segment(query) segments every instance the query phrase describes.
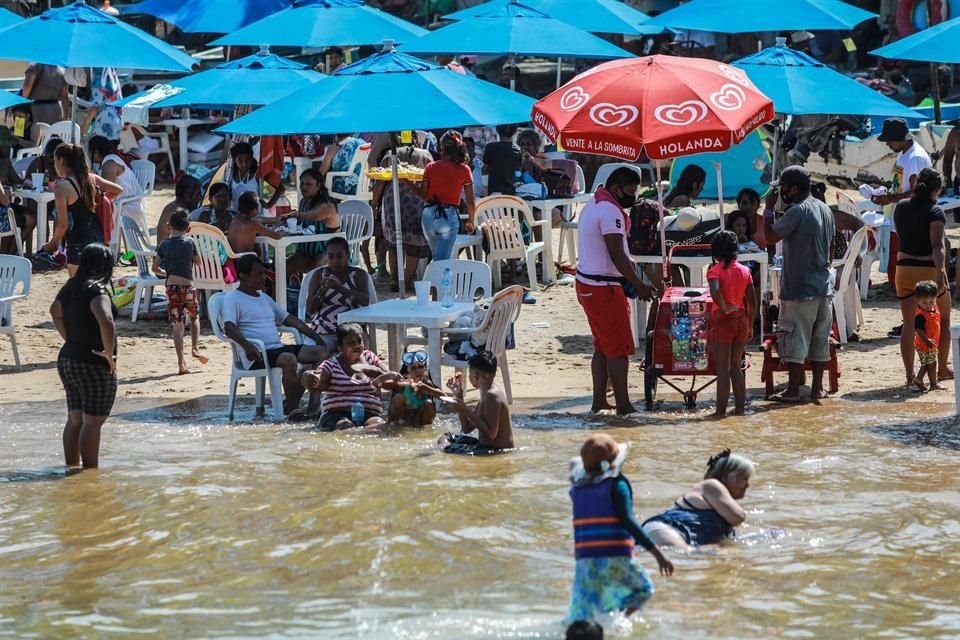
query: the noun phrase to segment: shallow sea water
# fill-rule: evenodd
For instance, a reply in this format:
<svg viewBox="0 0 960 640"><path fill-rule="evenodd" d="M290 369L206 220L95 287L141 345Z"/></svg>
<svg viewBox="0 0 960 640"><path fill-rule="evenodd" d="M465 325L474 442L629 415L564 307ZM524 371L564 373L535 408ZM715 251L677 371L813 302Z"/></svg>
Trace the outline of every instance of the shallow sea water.
<svg viewBox="0 0 960 640"><path fill-rule="evenodd" d="M100 470L64 478L60 457L61 410L57 403L0 405L5 452L0 470L0 637L328 638L421 639L504 638L561 638L573 564L566 468L589 429L602 429L634 446L626 467L641 519L662 510L701 474L708 456L728 446L753 458L759 467L744 503L750 517L737 542L690 555L670 554L677 568L673 578L656 577L652 557L643 558L658 590L640 620L618 629L615 638L956 638L960 631L960 427L937 406L832 401L823 407L779 408L717 423L704 420L705 413L660 413L630 427L563 413L566 401L533 406L516 419L519 452L477 459L438 454L432 444L452 422L445 418L431 430L407 430L378 435L316 433L290 424L224 424L220 401L155 409L129 410L112 418L105 430ZM786 530L781 538L763 535L768 526Z"/></svg>

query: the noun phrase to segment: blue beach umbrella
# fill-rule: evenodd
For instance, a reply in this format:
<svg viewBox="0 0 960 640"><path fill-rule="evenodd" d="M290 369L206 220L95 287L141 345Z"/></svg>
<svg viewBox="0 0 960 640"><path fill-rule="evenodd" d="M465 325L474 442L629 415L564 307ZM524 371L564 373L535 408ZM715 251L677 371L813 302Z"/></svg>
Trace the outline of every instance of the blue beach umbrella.
<svg viewBox="0 0 960 640"><path fill-rule="evenodd" d="M407 42L427 33L424 29L372 7L365 6L362 0L295 0L290 7L249 25L213 42L214 45L257 45L319 47L376 44L388 39L397 42Z"/></svg>
<svg viewBox="0 0 960 640"><path fill-rule="evenodd" d="M661 34L666 29L657 25L644 25L651 17L619 0L524 0L525 5L550 17L567 23L588 32L633 35ZM513 0L494 0L444 16L447 20L466 20L474 17L502 15L503 7Z"/></svg>
<svg viewBox="0 0 960 640"><path fill-rule="evenodd" d="M954 18L918 32L902 39L870 52L870 54L885 58L893 59L954 64L960 63L960 18Z"/></svg>
<svg viewBox="0 0 960 640"><path fill-rule="evenodd" d="M22 17L4 8L0 8L0 30L13 24L24 21Z"/></svg>
<svg viewBox="0 0 960 640"><path fill-rule="evenodd" d="M461 74L423 60L397 52L388 44L383 51L346 67L310 86L217 129L220 133L270 135L306 133L329 134L356 131L386 133L414 129L439 129L472 125L490 125L528 121L534 103L532 99L479 79ZM393 184L395 227L397 235L398 264L404 264L396 157L394 153ZM402 269L398 289L405 291Z"/></svg>
<svg viewBox="0 0 960 640"><path fill-rule="evenodd" d="M30 103L32 101L9 91L0 90L0 109L5 109L13 106Z"/></svg>
<svg viewBox="0 0 960 640"><path fill-rule="evenodd" d="M214 68L175 80L165 84L181 91L175 95L161 99L151 104L150 108L178 107L187 106L205 107L270 104L327 76L310 69L304 65L273 54L265 48L258 53L239 60L222 64ZM118 108L140 98L147 92L141 92L114 103Z"/></svg>
<svg viewBox="0 0 960 640"><path fill-rule="evenodd" d="M692 0L651 19L649 24L655 24L676 29L726 33L808 30L849 30L866 20L877 18L875 14L838 0L735 0Z"/></svg>
<svg viewBox="0 0 960 640"><path fill-rule="evenodd" d="M680 175L687 166L695 164L706 170L705 183L699 197L710 200L718 200L717 174L711 168L714 162L720 163L723 171L722 177L723 197L725 201L734 201L741 189L750 187L761 194L767 193L768 185L763 182L764 171L771 162L771 156L763 142L764 133L756 130L740 143L722 152L700 154L678 158L673 163L670 173L671 177Z"/></svg>
<svg viewBox="0 0 960 640"><path fill-rule="evenodd" d="M588 32L513 0L490 10L484 15L471 17L429 33L421 38L403 45L403 52L425 55L460 54L535 56L558 58L616 59L634 57L630 53Z"/></svg>
<svg viewBox="0 0 960 640"><path fill-rule="evenodd" d="M121 10L124 15L143 14L154 16L178 27L181 31L189 33L230 33L290 6L289 0L147 0L139 3L122 7Z"/></svg>
<svg viewBox="0 0 960 640"><path fill-rule="evenodd" d="M67 67L113 67L127 69L167 71L190 71L196 62L192 57L152 36L82 2L77 2L65 7L52 9L38 16L15 23L0 31L0 59L20 60Z"/></svg>
<svg viewBox="0 0 960 640"><path fill-rule="evenodd" d="M787 48L783 38L778 38L777 45L731 63L745 72L761 92L772 99L776 113L795 115L811 114L868 115L891 117L915 118L921 115L907 107L828 67L804 53Z"/></svg>

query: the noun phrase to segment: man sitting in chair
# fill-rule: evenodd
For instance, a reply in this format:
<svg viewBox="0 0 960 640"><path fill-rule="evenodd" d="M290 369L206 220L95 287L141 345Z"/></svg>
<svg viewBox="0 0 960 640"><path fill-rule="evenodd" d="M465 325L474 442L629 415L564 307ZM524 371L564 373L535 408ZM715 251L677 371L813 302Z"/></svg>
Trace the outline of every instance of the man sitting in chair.
<svg viewBox="0 0 960 640"><path fill-rule="evenodd" d="M299 405L305 389L300 383L299 364L311 369L327 358L329 354L321 336L294 315L290 314L262 291L265 283L264 265L257 255L244 255L235 262L239 277L239 288L225 294L221 316L225 335L238 344L244 352L241 359L245 368L252 369L264 367L259 350L248 340L257 339L264 343L269 367L278 367L282 369L282 383L284 391L284 414L292 418L300 416ZM281 342L278 331L279 325L295 328L303 335L314 340L316 345L286 345Z"/></svg>

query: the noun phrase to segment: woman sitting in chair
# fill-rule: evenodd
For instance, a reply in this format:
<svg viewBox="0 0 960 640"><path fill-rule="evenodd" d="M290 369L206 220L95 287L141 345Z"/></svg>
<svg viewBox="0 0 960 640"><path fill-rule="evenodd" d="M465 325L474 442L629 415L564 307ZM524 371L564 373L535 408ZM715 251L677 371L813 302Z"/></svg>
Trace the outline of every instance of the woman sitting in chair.
<svg viewBox="0 0 960 640"><path fill-rule="evenodd" d="M345 172L350 170L353 159L357 149L365 141L349 134L337 134L334 142L326 147L320 171L324 176L330 172ZM359 181L359 172L363 168L357 168L352 176L336 176L332 182L332 191L338 194L347 195L356 195Z"/></svg>
<svg viewBox="0 0 960 640"><path fill-rule="evenodd" d="M133 171L119 154L115 142L99 135L91 137L87 144L95 172L106 180L120 185L123 189L123 196L125 201L122 205L121 214L134 219L145 232L149 229L145 215L143 201L135 198L145 193L143 188Z"/></svg>
<svg viewBox="0 0 960 640"><path fill-rule="evenodd" d="M328 241L326 249L327 265L319 270L310 281L306 306L307 322L311 328L323 337L327 346L331 351L335 350L335 342L333 338L337 330L339 313L370 305L370 280L367 272L357 267L349 267L349 244L344 238L337 237Z"/></svg>

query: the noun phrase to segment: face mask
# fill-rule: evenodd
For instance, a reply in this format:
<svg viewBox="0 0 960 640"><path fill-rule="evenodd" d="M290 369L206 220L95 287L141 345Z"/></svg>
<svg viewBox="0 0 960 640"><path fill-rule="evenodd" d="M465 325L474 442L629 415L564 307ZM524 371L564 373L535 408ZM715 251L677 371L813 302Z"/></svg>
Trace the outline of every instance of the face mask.
<svg viewBox="0 0 960 640"><path fill-rule="evenodd" d="M637 200L636 194L630 195L632 194L623 193L620 195L615 197L618 203L622 208L627 209L633 207Z"/></svg>

